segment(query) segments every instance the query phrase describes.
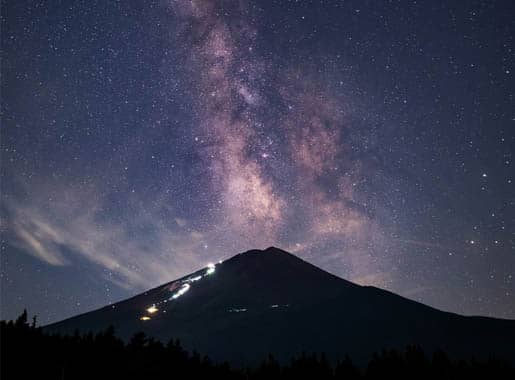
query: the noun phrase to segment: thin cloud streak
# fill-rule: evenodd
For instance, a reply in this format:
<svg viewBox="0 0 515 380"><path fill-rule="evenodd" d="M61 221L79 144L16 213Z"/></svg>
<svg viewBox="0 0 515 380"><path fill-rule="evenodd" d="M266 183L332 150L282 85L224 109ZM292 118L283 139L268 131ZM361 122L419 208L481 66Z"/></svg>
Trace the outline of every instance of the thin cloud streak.
<svg viewBox="0 0 515 380"><path fill-rule="evenodd" d="M72 265L76 256L86 259L95 264L103 271L113 272L114 277L107 277L117 285L129 289L144 289L173 279L205 264L200 255L202 234L192 230L188 235L180 225L177 229L174 219L169 223L156 213L137 208L133 209L131 220L119 225L102 219L102 209L103 199L92 195L86 195L69 188L65 191L69 196L59 200L52 200L51 208L39 201L43 195L34 196L28 193L28 199L10 201L9 205L4 202L3 207L8 210L7 233L13 234L13 243L23 250L50 265L59 266ZM145 228L152 232L152 237L145 242L130 232L135 228ZM181 219L181 224L187 224Z"/></svg>

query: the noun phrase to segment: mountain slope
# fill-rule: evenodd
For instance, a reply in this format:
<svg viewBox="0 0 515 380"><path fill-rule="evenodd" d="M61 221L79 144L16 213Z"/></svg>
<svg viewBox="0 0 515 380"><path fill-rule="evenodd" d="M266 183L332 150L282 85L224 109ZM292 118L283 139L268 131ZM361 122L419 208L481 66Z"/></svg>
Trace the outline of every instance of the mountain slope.
<svg viewBox="0 0 515 380"><path fill-rule="evenodd" d="M251 364L271 353L282 360L287 360L293 355L306 351L326 352L330 358L337 358L349 353L357 362L367 360L372 352L385 348L403 348L409 344L418 344L429 352L440 347L455 357L485 357L492 354L509 359L515 358L515 321L478 317L466 317L440 311L374 287L362 287L332 275L276 247L262 251L256 250L237 255L220 264L213 265L119 303L44 327L48 332L98 331L112 324L121 337L128 338L139 330L166 342L171 338L179 338L186 348L195 349L218 360L228 360L235 364Z"/></svg>

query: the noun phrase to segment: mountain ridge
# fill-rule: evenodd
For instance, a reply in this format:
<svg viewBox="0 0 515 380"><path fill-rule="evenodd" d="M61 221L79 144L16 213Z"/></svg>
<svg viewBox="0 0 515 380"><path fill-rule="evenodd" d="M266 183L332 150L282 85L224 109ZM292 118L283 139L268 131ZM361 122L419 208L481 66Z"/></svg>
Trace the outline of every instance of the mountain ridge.
<svg viewBox="0 0 515 380"><path fill-rule="evenodd" d="M464 316L439 310L376 287L358 285L331 274L290 253L274 247L263 250L250 250L236 255L222 262L214 264L120 302L43 327L48 332L71 333L76 329L80 331L99 331L112 324L120 337L127 339L138 330L163 341L179 338L188 349L195 349L218 360L227 360L235 364L253 363L271 353L283 361L303 351L327 352L329 358L337 358L349 353L358 360L366 360L371 353L386 347L401 348L409 344L419 345L427 350L443 349L456 357L497 355L501 357L515 356L515 321L479 316Z"/></svg>

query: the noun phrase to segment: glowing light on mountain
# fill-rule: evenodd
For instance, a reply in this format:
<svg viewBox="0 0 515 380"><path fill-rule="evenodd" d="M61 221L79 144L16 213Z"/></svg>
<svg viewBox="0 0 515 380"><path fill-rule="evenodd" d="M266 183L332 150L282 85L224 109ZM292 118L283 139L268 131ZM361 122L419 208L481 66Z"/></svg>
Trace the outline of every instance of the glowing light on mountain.
<svg viewBox="0 0 515 380"><path fill-rule="evenodd" d="M143 316L139 319L142 321L147 321L151 319L151 318L147 316Z"/></svg>
<svg viewBox="0 0 515 380"><path fill-rule="evenodd" d="M183 295L184 294L189 290L191 286L188 284L183 284L181 288L173 295L172 295L171 299L176 299Z"/></svg>
<svg viewBox="0 0 515 380"><path fill-rule="evenodd" d="M202 280L202 276L199 275L199 276L192 277L187 279L186 282L195 282L200 280L201 278Z"/></svg>
<svg viewBox="0 0 515 380"><path fill-rule="evenodd" d="M215 271L215 264L211 263L210 262L207 266L206 275L210 275L214 273Z"/></svg>
<svg viewBox="0 0 515 380"><path fill-rule="evenodd" d="M245 308L231 308L227 311L232 312L237 312L235 313L245 312L249 309Z"/></svg>
<svg viewBox="0 0 515 380"><path fill-rule="evenodd" d="M158 309L155 305L153 305L145 310L147 311L147 312L151 314L155 313L159 310Z"/></svg>

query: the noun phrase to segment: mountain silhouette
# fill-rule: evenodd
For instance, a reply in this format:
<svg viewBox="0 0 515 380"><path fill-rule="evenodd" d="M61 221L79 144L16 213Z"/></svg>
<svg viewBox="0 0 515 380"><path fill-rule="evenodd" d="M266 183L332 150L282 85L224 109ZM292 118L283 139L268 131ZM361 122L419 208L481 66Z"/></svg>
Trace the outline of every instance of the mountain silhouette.
<svg viewBox="0 0 515 380"><path fill-rule="evenodd" d="M128 340L134 333L141 331L159 340L179 339L184 347L207 355L216 360L226 360L237 365L255 364L271 353L282 362L303 352L325 352L329 359L334 360L348 354L358 363L367 361L372 353L388 347L402 349L409 345L418 345L428 353L440 348L454 358L472 358L485 359L492 355L513 361L515 357L515 321L483 317L468 317L441 311L383 290L369 286L360 286L328 273L287 252L273 247L264 250L253 250L239 254L221 263L214 264L181 278L115 304L46 326L44 330L51 333L96 332L113 325L118 336Z"/></svg>

